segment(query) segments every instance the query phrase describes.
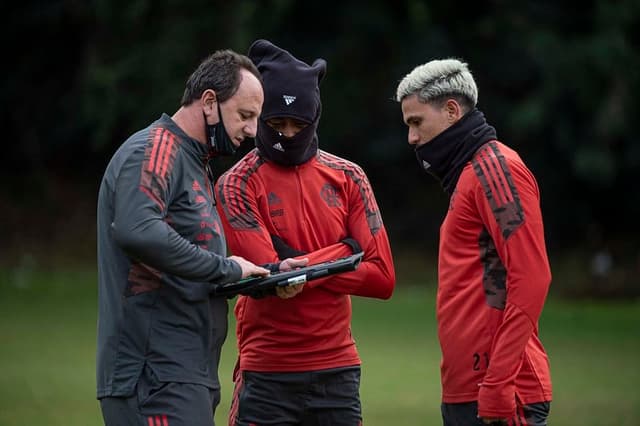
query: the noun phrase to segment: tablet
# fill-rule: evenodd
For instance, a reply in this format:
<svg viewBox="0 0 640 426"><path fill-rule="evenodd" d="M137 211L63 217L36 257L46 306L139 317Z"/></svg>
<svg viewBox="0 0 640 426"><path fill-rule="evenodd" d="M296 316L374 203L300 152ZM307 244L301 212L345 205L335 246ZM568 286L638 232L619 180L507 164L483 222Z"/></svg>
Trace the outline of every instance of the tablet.
<svg viewBox="0 0 640 426"><path fill-rule="evenodd" d="M364 253L360 252L350 256L307 266L289 271L273 273L265 277L249 277L233 283L215 286L213 292L217 296L232 296L255 290L266 290L280 286L284 286L302 284L316 279L335 274L352 271L356 270L360 263Z"/></svg>

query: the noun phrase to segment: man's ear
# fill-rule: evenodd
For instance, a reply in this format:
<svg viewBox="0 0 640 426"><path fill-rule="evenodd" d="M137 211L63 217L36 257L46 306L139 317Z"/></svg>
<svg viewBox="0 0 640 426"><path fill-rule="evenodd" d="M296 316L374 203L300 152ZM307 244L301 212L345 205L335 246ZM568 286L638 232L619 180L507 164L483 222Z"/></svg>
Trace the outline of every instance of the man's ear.
<svg viewBox="0 0 640 426"><path fill-rule="evenodd" d="M458 102L454 99L447 99L445 106L447 117L450 123L454 123L458 121L462 117L463 113L462 108Z"/></svg>
<svg viewBox="0 0 640 426"><path fill-rule="evenodd" d="M216 106L217 99L217 95L213 89L208 89L203 92L200 99L205 115L209 116L212 115L216 115L217 111L217 104Z"/></svg>

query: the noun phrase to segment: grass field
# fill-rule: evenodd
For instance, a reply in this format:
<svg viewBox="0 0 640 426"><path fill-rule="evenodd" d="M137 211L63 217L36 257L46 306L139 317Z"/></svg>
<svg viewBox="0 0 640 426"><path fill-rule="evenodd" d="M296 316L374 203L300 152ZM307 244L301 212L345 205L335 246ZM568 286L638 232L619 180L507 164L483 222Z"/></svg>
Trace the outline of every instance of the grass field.
<svg viewBox="0 0 640 426"><path fill-rule="evenodd" d="M93 270L72 269L65 271L40 272L28 269L0 270L0 425L95 426L102 424L95 392L96 275ZM640 308L639 302L585 302L573 303L551 299L545 309L541 322L541 336L551 357L554 393L550 426L636 426L640 424ZM433 290L400 284L392 300L382 301L354 298L353 330L363 361L362 395L365 424L369 426L440 425L438 364L440 356L435 331ZM232 331L224 348L220 373L223 386L223 399L216 416L216 424L224 426L232 384L230 377L235 354L235 342Z"/></svg>

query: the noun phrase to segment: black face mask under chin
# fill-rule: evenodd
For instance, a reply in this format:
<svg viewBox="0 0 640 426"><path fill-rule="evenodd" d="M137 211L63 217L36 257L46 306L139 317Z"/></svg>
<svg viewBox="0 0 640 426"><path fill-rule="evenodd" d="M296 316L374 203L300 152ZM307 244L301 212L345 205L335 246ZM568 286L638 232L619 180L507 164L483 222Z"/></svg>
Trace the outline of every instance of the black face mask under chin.
<svg viewBox="0 0 640 426"><path fill-rule="evenodd" d="M256 140L256 145L264 157L276 163L286 166L293 166L303 164L316 155L318 148L318 141L316 133L317 122L308 125L292 137L287 137L272 128L261 120L258 127L258 134Z"/></svg>
<svg viewBox="0 0 640 426"><path fill-rule="evenodd" d="M219 119L219 122L213 125L209 125L206 121L206 115L205 117L206 135L210 146L217 155L226 156L232 155L236 152L236 148L226 131L220 109L220 103L217 101L217 107Z"/></svg>

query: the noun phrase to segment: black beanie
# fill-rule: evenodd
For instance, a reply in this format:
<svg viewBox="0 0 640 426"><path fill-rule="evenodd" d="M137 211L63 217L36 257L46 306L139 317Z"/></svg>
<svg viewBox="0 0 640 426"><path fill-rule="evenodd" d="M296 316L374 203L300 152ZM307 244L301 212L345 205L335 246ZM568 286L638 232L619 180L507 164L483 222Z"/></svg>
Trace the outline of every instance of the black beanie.
<svg viewBox="0 0 640 426"><path fill-rule="evenodd" d="M265 120L274 117L289 117L298 119L310 124L318 120L321 108L319 84L326 72L326 61L322 59L316 59L311 66L297 59L287 51L276 46L267 40L258 39L249 47L248 56L257 67L262 76L264 92L264 101L261 118Z"/></svg>

